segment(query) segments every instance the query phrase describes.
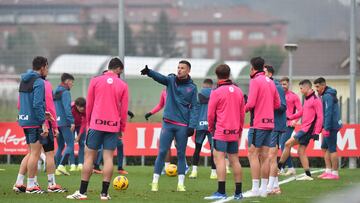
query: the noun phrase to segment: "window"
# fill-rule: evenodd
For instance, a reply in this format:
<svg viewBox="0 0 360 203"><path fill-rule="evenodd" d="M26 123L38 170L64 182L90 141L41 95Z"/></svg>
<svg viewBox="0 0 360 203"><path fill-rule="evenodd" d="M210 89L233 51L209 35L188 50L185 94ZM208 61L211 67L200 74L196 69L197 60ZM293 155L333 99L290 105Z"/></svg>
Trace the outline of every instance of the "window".
<svg viewBox="0 0 360 203"><path fill-rule="evenodd" d="M207 56L207 49L205 48L193 48L192 51L192 57L195 58L206 58Z"/></svg>
<svg viewBox="0 0 360 203"><path fill-rule="evenodd" d="M240 30L233 30L229 32L229 39L232 40L241 40L243 37L243 32Z"/></svg>
<svg viewBox="0 0 360 203"><path fill-rule="evenodd" d="M233 47L229 49L229 55L232 57L237 57L242 55L243 51L241 48L237 47Z"/></svg>
<svg viewBox="0 0 360 203"><path fill-rule="evenodd" d="M57 23L67 23L72 24L70 23L75 23L79 22L78 16L74 14L61 14L57 16Z"/></svg>
<svg viewBox="0 0 360 203"><path fill-rule="evenodd" d="M221 52L220 48L215 48L213 51L213 57L216 59L220 59L221 57Z"/></svg>
<svg viewBox="0 0 360 203"><path fill-rule="evenodd" d="M260 40L264 39L264 33L260 32L251 32L249 35L249 39L252 40Z"/></svg>
<svg viewBox="0 0 360 203"><path fill-rule="evenodd" d="M213 36L214 44L220 44L221 42L221 32L219 31L214 31Z"/></svg>
<svg viewBox="0 0 360 203"><path fill-rule="evenodd" d="M23 14L25 15L19 15L18 20L19 23L25 23L23 24L30 23L53 23L55 20L54 16L50 14L36 14L32 15L28 14Z"/></svg>
<svg viewBox="0 0 360 203"><path fill-rule="evenodd" d="M192 34L192 43L195 44L206 44L207 42L207 32L205 31L193 31Z"/></svg>
<svg viewBox="0 0 360 203"><path fill-rule="evenodd" d="M12 14L2 14L4 15L0 15L0 23L14 23L15 21L15 16Z"/></svg>

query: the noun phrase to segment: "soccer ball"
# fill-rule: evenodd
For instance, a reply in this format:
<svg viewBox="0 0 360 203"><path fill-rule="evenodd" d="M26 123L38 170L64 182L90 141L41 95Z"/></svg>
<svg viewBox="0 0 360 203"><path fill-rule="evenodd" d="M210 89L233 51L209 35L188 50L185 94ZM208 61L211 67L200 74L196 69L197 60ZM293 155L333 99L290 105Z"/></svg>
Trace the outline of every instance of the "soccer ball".
<svg viewBox="0 0 360 203"><path fill-rule="evenodd" d="M113 182L113 186L115 190L126 190L128 188L129 184L129 183L128 179L124 176L118 176L114 178Z"/></svg>
<svg viewBox="0 0 360 203"><path fill-rule="evenodd" d="M166 175L170 177L173 177L177 175L177 166L174 164L169 164L165 169Z"/></svg>

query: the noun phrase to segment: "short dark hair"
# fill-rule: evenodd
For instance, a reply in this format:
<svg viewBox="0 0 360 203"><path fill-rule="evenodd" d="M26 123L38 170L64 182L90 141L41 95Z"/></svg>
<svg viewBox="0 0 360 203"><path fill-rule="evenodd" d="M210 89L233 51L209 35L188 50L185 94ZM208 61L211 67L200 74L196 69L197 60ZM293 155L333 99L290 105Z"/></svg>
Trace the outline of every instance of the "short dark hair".
<svg viewBox="0 0 360 203"><path fill-rule="evenodd" d="M273 67L274 66L268 65L266 65L268 64L264 65L264 69L265 67L269 73L270 72L273 76L275 72L275 71Z"/></svg>
<svg viewBox="0 0 360 203"><path fill-rule="evenodd" d="M85 107L86 106L86 102L85 98L81 97L79 97L75 100L75 104L76 106Z"/></svg>
<svg viewBox="0 0 360 203"><path fill-rule="evenodd" d="M311 87L312 87L312 84L310 80L306 79L302 80L299 82L299 85L307 85Z"/></svg>
<svg viewBox="0 0 360 203"><path fill-rule="evenodd" d="M204 84L213 85L213 80L208 78L206 78L203 82Z"/></svg>
<svg viewBox="0 0 360 203"><path fill-rule="evenodd" d="M72 75L68 73L63 73L61 76L61 82L64 82L69 79L70 80L75 80L73 75Z"/></svg>
<svg viewBox="0 0 360 203"><path fill-rule="evenodd" d="M229 66L226 64L221 64L217 66L215 72L219 80L220 79L228 79L230 76L230 71L231 71Z"/></svg>
<svg viewBox="0 0 360 203"><path fill-rule="evenodd" d="M285 81L289 83L289 81L290 81L288 77L283 77L280 79L280 83L281 82Z"/></svg>
<svg viewBox="0 0 360 203"><path fill-rule="evenodd" d="M33 60L32 62L33 70L37 71L41 69L43 67L47 65L48 65L48 62L47 58L46 58L42 56L36 56Z"/></svg>
<svg viewBox="0 0 360 203"><path fill-rule="evenodd" d="M322 77L320 77L314 80L314 84L326 84L326 80Z"/></svg>
<svg viewBox="0 0 360 203"><path fill-rule="evenodd" d="M253 58L252 58L250 62L252 67L256 70L258 71L262 71L264 67L265 61L263 58L259 57L255 57Z"/></svg>
<svg viewBox="0 0 360 203"><path fill-rule="evenodd" d="M190 69L191 69L191 65L189 61L185 60L182 60L178 63L181 64L186 64L189 68Z"/></svg>
<svg viewBox="0 0 360 203"><path fill-rule="evenodd" d="M122 62L119 58L115 57L111 59L109 63L108 68L110 70L116 69L116 68L120 67L121 70L122 68L123 70L124 66Z"/></svg>

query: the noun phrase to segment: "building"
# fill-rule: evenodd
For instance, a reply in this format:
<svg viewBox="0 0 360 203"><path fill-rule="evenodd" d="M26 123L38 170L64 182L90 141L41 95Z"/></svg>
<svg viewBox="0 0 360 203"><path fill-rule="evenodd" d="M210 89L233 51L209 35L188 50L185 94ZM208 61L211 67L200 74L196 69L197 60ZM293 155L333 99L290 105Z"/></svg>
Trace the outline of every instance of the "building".
<svg viewBox="0 0 360 203"><path fill-rule="evenodd" d="M252 10L245 6L238 6L232 7L226 6L214 8L191 8L183 6L180 0L160 0L156 1L138 0L125 0L125 17L135 34L139 32L144 21L153 23L157 21L161 12L166 12L176 32L176 46L182 52L184 57L221 59L226 60L244 60L254 47L266 44L273 44L281 46L285 43L287 34L286 30L287 26L286 22L265 14ZM91 0L86 1L80 0L42 0L38 1L32 0L25 1L13 0L1 0L0 5L0 41L0 47L6 48L6 40L10 33L14 33L19 26L26 28L37 35L43 41L43 46L49 46L54 49L58 46L78 46L81 39L92 37L95 32L96 24L100 22L105 18L112 23L118 23L118 0L101 1Z"/></svg>

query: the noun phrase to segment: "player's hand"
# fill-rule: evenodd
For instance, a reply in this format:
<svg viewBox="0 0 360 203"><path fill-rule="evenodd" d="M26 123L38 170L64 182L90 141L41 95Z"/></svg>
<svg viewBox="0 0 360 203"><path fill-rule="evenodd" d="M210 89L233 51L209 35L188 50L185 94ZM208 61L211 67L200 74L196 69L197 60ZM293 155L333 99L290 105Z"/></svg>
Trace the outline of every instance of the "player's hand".
<svg viewBox="0 0 360 203"><path fill-rule="evenodd" d="M187 137L191 137L194 133L194 128L188 128L187 131Z"/></svg>
<svg viewBox="0 0 360 203"><path fill-rule="evenodd" d="M146 120L148 120L151 115L152 117L152 113L151 112L147 112L149 113L146 113L144 117L145 117Z"/></svg>
<svg viewBox="0 0 360 203"><path fill-rule="evenodd" d="M46 120L52 121L56 121L55 120L51 113L47 111L45 111L45 116Z"/></svg>
<svg viewBox="0 0 360 203"><path fill-rule="evenodd" d="M71 124L70 128L71 132L74 132L75 128L75 124Z"/></svg>
<svg viewBox="0 0 360 203"><path fill-rule="evenodd" d="M42 125L42 131L43 131L40 135L44 137L47 137L49 133L48 127L47 127L45 123Z"/></svg>
<svg viewBox="0 0 360 203"><path fill-rule="evenodd" d="M148 74L150 70L147 65L146 65L144 69L141 70L141 75L147 75Z"/></svg>
<svg viewBox="0 0 360 203"><path fill-rule="evenodd" d="M314 134L313 137L314 140L319 140L319 134Z"/></svg>
<svg viewBox="0 0 360 203"><path fill-rule="evenodd" d="M54 138L57 138L59 134L59 131L56 127L53 131L54 135Z"/></svg>
<svg viewBox="0 0 360 203"><path fill-rule="evenodd" d="M290 120L290 125L291 127L295 127L295 126L297 122L296 120L292 120L291 122Z"/></svg>
<svg viewBox="0 0 360 203"><path fill-rule="evenodd" d="M120 132L118 134L118 139L122 139L123 134L124 133Z"/></svg>
<svg viewBox="0 0 360 203"><path fill-rule="evenodd" d="M322 135L325 137L329 137L330 136L330 132L324 129L322 131Z"/></svg>
<svg viewBox="0 0 360 203"><path fill-rule="evenodd" d="M129 115L131 120L134 116L135 116L133 112L129 111L128 112L128 117Z"/></svg>
<svg viewBox="0 0 360 203"><path fill-rule="evenodd" d="M75 143L79 143L80 139L81 136L79 134L75 139Z"/></svg>

